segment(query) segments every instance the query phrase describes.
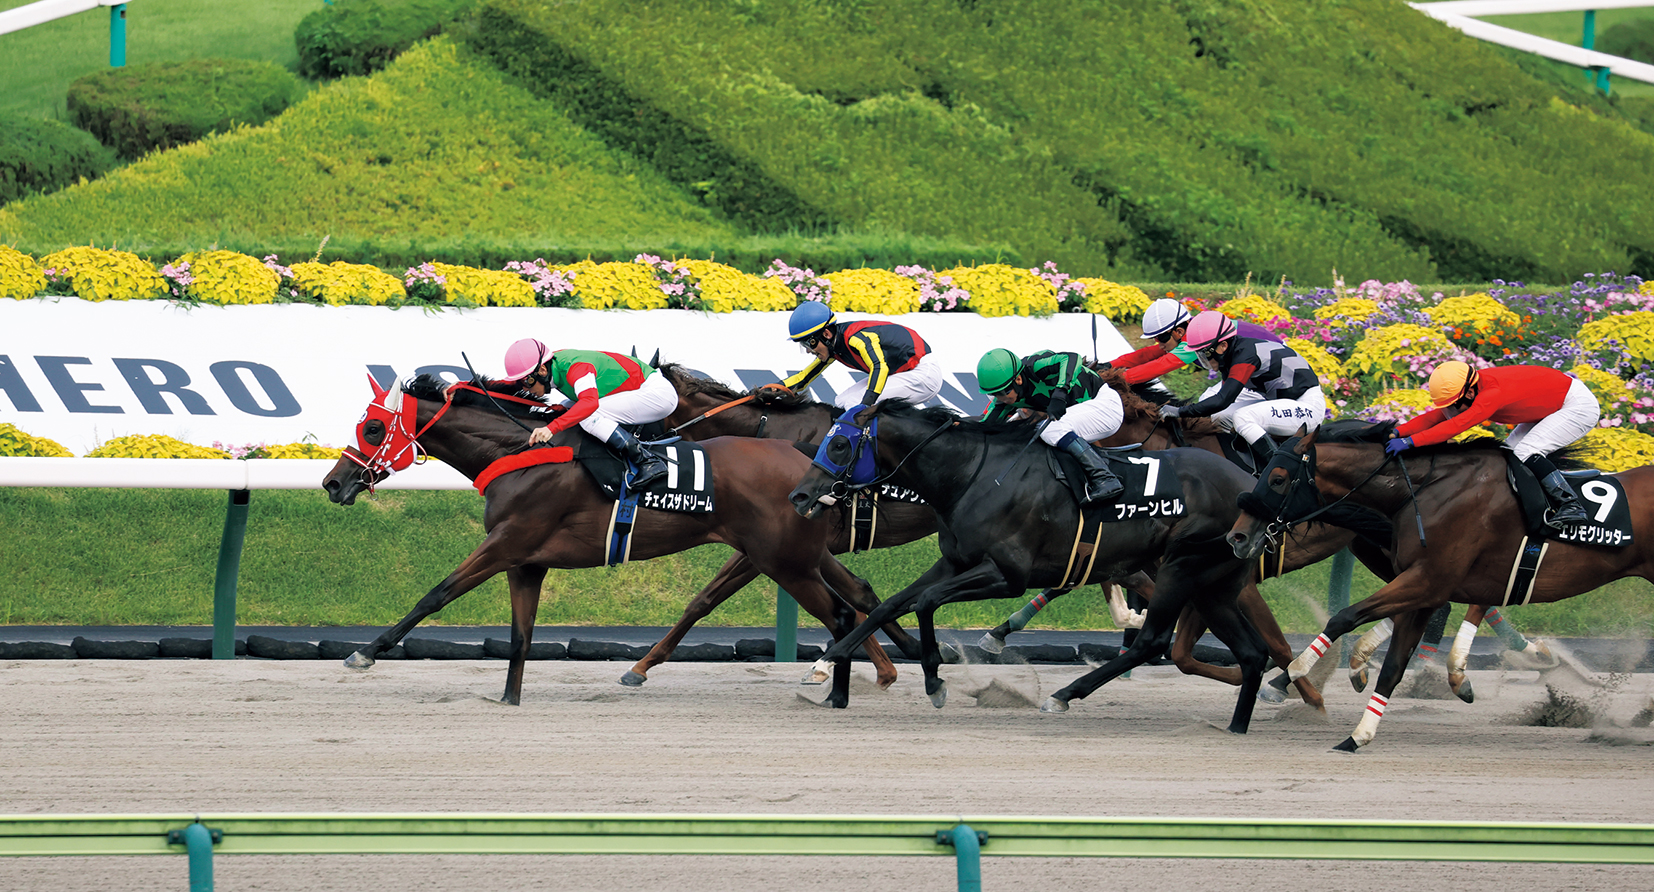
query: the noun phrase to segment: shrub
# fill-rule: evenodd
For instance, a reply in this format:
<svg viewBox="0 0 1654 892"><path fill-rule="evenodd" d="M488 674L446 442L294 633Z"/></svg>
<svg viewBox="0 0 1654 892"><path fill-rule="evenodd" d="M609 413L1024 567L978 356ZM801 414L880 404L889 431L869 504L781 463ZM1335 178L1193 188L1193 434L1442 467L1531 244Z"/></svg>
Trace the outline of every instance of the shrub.
<svg viewBox="0 0 1654 892"><path fill-rule="evenodd" d="M162 274L167 277L169 270L181 270L188 280L182 296L195 300L222 305L241 304L266 304L274 302L282 277L265 264L251 257L231 251L217 250L182 255L176 264L163 268Z"/></svg>
<svg viewBox="0 0 1654 892"><path fill-rule="evenodd" d="M1654 19L1638 19L1616 24L1602 32L1595 47L1600 52L1632 59L1648 64L1654 64Z"/></svg>
<svg viewBox="0 0 1654 892"><path fill-rule="evenodd" d="M390 301L405 299L406 293L403 283L394 277L374 267L337 261L327 264L312 261L295 264L291 267L292 282L302 298L339 306L350 304L382 305Z"/></svg>
<svg viewBox="0 0 1654 892"><path fill-rule="evenodd" d="M294 33L300 61L300 73L307 77L320 79L365 75L381 69L418 41L438 34L468 12L475 0L338 0L314 11L301 20Z"/></svg>
<svg viewBox="0 0 1654 892"><path fill-rule="evenodd" d="M185 62L153 63L111 69L80 77L70 85L66 105L72 121L127 158L136 158L152 150L190 143L240 124L258 126L288 108L300 93L301 84L288 70L269 62L222 59L198 59Z"/></svg>
<svg viewBox="0 0 1654 892"><path fill-rule="evenodd" d="M166 296L169 292L167 281L150 263L129 252L83 247L75 247L56 252L44 258L40 264L47 269L48 278L68 283L76 296L89 301L118 300L151 300Z"/></svg>
<svg viewBox="0 0 1654 892"><path fill-rule="evenodd" d="M96 179L117 164L114 153L85 131L54 120L35 119L12 115L0 115L0 206L29 194L54 191L82 179Z"/></svg>
<svg viewBox="0 0 1654 892"><path fill-rule="evenodd" d="M44 293L47 283L43 268L31 257L8 246L0 245L0 298L24 299L34 297Z"/></svg>
<svg viewBox="0 0 1654 892"><path fill-rule="evenodd" d="M10 423L0 423L0 456L13 457L72 457L72 453L60 444L48 438L32 436L20 430Z"/></svg>
<svg viewBox="0 0 1654 892"><path fill-rule="evenodd" d="M194 445L165 435L132 435L113 438L89 452L86 457L93 458L188 458L231 459L230 454L222 450Z"/></svg>

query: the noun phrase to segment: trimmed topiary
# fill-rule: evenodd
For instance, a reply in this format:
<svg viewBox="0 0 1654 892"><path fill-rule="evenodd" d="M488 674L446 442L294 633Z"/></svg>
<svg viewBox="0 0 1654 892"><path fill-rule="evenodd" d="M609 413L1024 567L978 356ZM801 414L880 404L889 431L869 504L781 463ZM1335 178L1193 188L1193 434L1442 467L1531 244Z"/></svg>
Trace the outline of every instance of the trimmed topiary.
<svg viewBox="0 0 1654 892"><path fill-rule="evenodd" d="M88 132L55 120L26 118L14 115L0 115L0 205L31 194L54 191L84 178L92 179L100 176L117 164L116 155Z"/></svg>
<svg viewBox="0 0 1654 892"><path fill-rule="evenodd" d="M154 149L182 145L239 125L258 125L286 110L301 93L301 82L285 69L270 62L218 59L198 59L185 62L148 64L111 69L80 77L71 84L66 103L72 121L127 158L135 158Z"/></svg>
<svg viewBox="0 0 1654 892"><path fill-rule="evenodd" d="M474 0L339 0L307 15L295 29L294 37L300 59L300 73L316 79L363 75L379 70L418 41L438 34L467 13L474 4Z"/></svg>

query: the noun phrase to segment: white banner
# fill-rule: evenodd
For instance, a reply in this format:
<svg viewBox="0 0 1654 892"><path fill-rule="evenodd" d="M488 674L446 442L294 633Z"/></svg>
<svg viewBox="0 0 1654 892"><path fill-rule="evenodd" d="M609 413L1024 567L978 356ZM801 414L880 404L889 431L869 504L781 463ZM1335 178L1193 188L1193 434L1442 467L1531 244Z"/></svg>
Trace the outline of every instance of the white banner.
<svg viewBox="0 0 1654 892"><path fill-rule="evenodd" d="M787 314L494 308L440 311L299 305L185 307L164 302L90 302L69 299L0 300L0 419L28 433L54 439L79 456L116 435L164 434L199 445L237 446L312 441L339 447L354 442L354 427L371 397L368 374L385 383L427 371L455 381L467 378L462 352L482 375L499 376L506 347L520 337L537 337L550 347L606 350L679 363L741 389L782 378L803 367L807 356L786 337ZM923 336L948 373L942 399L958 410L976 413L986 404L975 385L975 365L985 350L1003 346L1021 355L1046 348L1111 358L1131 348L1105 318L1073 313L1045 318L985 318L969 312L895 317ZM827 400L854 381L849 370L834 364L812 387L817 398Z"/></svg>

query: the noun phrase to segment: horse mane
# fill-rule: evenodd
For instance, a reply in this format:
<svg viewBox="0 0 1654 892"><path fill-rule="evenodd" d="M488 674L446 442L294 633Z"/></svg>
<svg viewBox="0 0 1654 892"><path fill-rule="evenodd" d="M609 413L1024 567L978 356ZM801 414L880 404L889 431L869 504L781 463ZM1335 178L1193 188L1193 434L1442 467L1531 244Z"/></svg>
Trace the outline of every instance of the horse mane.
<svg viewBox="0 0 1654 892"><path fill-rule="evenodd" d="M1132 384L1125 381L1123 370L1088 363L1087 367L1097 374L1104 382L1120 394L1123 406L1125 421L1143 417L1158 417L1158 408L1165 405L1182 406L1187 405L1189 401L1178 397L1163 386L1155 383L1143 382ZM1222 428L1215 420L1205 417L1178 418L1178 423L1185 434L1193 437L1214 436L1222 433Z"/></svg>
<svg viewBox="0 0 1654 892"><path fill-rule="evenodd" d="M452 401L455 406L479 408L497 413L503 410L505 414L520 418L542 418L550 411L549 407L527 405L508 400L492 400L480 393L468 390L459 390L454 393ZM403 382L402 389L405 394L420 399L440 402L446 399L445 392L448 385L442 378L429 374L422 374ZM492 379L478 378L478 385L496 392L507 393L506 389L489 386L502 383Z"/></svg>
<svg viewBox="0 0 1654 892"><path fill-rule="evenodd" d="M991 436L1015 432L1025 435L1036 425L1035 421L1014 417L1009 419L990 421L965 416L946 406L927 407L917 406L907 400L898 398L880 402L875 407L876 415L915 420L938 426L948 421L969 421L973 430L985 433Z"/></svg>
<svg viewBox="0 0 1654 892"><path fill-rule="evenodd" d="M1318 443L1360 443L1381 444L1394 436L1395 422L1370 422L1354 419L1341 419L1321 425L1316 437ZM1506 441L1496 436L1479 436L1465 440L1418 447L1403 454L1405 458L1417 454L1423 456L1449 455L1506 448ZM1557 468L1563 470L1576 470L1593 466L1586 459L1588 450L1577 442L1551 453L1547 456Z"/></svg>
<svg viewBox="0 0 1654 892"><path fill-rule="evenodd" d="M663 362L655 369L669 379L680 394L686 395L704 393L727 400L737 399L745 395L719 381L694 374L679 363Z"/></svg>

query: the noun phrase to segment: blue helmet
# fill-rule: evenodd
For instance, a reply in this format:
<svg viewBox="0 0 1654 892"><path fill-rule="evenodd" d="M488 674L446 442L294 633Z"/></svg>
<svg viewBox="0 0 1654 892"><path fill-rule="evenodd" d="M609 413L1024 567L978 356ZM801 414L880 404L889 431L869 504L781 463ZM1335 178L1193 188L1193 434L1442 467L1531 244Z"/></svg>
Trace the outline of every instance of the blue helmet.
<svg viewBox="0 0 1654 892"><path fill-rule="evenodd" d="M805 300L794 309L789 320L789 338L797 342L816 334L835 321L835 314L825 302L809 300Z"/></svg>

